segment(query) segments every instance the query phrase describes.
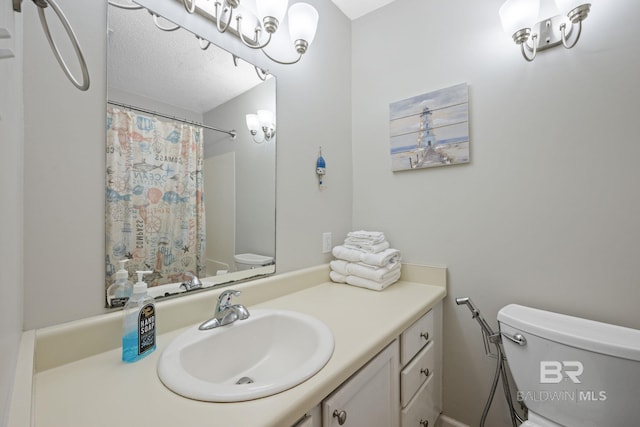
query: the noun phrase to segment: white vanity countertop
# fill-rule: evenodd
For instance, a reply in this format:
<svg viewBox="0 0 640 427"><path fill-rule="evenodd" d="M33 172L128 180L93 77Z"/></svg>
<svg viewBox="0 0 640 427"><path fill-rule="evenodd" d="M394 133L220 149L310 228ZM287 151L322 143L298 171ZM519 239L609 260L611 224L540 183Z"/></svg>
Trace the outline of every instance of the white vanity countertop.
<svg viewBox="0 0 640 427"><path fill-rule="evenodd" d="M284 295L248 306L249 312L253 308L276 308L294 310L312 315L325 322L333 332L335 341L334 353L326 366L310 379L291 389L276 395L251 401L234 403L213 403L190 400L173 393L162 384L156 375L156 364L162 351L184 328L157 335L157 351L139 361L129 365L121 362L121 349L110 350L36 372L33 379L32 426L39 427L161 426L199 427L231 425L247 427L287 427L292 425L310 409L319 403L423 314L446 296L446 269L416 266L404 267L401 281L380 292L324 281ZM247 304L240 295L238 302ZM163 313L159 310L159 323Z"/></svg>

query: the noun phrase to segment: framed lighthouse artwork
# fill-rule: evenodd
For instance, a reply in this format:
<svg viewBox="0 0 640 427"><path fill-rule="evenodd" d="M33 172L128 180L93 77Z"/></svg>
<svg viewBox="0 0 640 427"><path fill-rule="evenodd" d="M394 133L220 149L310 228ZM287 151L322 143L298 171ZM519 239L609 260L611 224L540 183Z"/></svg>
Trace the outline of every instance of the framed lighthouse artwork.
<svg viewBox="0 0 640 427"><path fill-rule="evenodd" d="M389 108L390 116L390 152L393 171L410 170L465 163L469 163L469 134L468 85L464 83L391 103Z"/></svg>

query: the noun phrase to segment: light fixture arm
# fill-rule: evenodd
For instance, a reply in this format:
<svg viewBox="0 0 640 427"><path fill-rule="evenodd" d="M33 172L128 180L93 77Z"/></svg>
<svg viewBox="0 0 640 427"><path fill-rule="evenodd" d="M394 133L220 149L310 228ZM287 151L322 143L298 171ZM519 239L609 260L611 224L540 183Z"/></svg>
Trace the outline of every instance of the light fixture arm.
<svg viewBox="0 0 640 427"><path fill-rule="evenodd" d="M257 75L262 81L266 81L266 80L268 73L262 69L257 66L254 66Z"/></svg>
<svg viewBox="0 0 640 427"><path fill-rule="evenodd" d="M185 8L188 13L193 14L195 11L196 4L196 0L183 0L183 3Z"/></svg>
<svg viewBox="0 0 640 427"><path fill-rule="evenodd" d="M143 8L143 6L137 5L120 4L110 0L108 0L108 4L115 7L127 10L138 10Z"/></svg>
<svg viewBox="0 0 640 427"><path fill-rule="evenodd" d="M237 23L237 30L240 38L244 45L252 49L262 49L268 45L271 40L272 32L269 32L268 38L264 44L260 45L260 34L261 30L260 27L256 27L255 32L255 39L247 41L244 36L241 24L242 16L240 15L236 17Z"/></svg>
<svg viewBox="0 0 640 427"><path fill-rule="evenodd" d="M261 51L272 61L282 65L291 65L296 63L300 61L303 55L304 54L300 53L298 58L293 61L289 62L287 62L281 61L271 56L264 50Z"/></svg>
<svg viewBox="0 0 640 427"><path fill-rule="evenodd" d="M531 41L533 46L531 48L525 40L521 45L521 51L524 58L526 61L531 62L535 59L537 52L537 41L538 35L534 33L531 37ZM531 52L530 56L525 52Z"/></svg>
<svg viewBox="0 0 640 427"><path fill-rule="evenodd" d="M229 6L222 7L222 11L220 11L220 7L223 5L218 1L215 2L216 24L217 30L221 33L225 33L229 27L233 16L233 8ZM224 13L228 13L228 18L225 24L221 26L222 17Z"/></svg>
<svg viewBox="0 0 640 427"><path fill-rule="evenodd" d="M199 45L202 50L207 50L211 44L211 42L200 37L196 35L197 40L198 38Z"/></svg>
<svg viewBox="0 0 640 427"><path fill-rule="evenodd" d="M152 12L149 12L152 16L155 24L157 28L161 30L166 32L170 32L175 31L182 27L178 26L180 25L177 25L173 27L164 27L158 22L159 15L156 14Z"/></svg>
<svg viewBox="0 0 640 427"><path fill-rule="evenodd" d="M286 62L278 60L269 55L266 51L263 50L263 53L271 60L279 64L286 65L291 65L296 63L300 61L302 57L306 52L308 45L307 41L300 39L295 41L295 47L296 51L299 55L299 57L293 61L289 62Z"/></svg>
<svg viewBox="0 0 640 427"><path fill-rule="evenodd" d="M574 41L570 44L567 42L567 38L565 33L566 29L566 24L562 24L560 27L561 37L562 41L562 45L567 49L570 49L574 47L577 43L579 41L582 29L582 21L578 21L578 29L577 34L575 37Z"/></svg>

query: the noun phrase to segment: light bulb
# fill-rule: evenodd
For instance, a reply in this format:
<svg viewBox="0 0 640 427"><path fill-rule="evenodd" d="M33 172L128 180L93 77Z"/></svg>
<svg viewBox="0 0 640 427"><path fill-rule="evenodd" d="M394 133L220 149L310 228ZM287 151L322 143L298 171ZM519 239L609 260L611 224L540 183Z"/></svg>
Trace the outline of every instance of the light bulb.
<svg viewBox="0 0 640 427"><path fill-rule="evenodd" d="M274 120L273 119L274 115L271 111L267 110L258 110L257 119L259 123L260 126L264 128L271 128L273 125Z"/></svg>
<svg viewBox="0 0 640 427"><path fill-rule="evenodd" d="M563 15L566 15L572 10L584 3L586 2L582 0L555 0L555 2L558 8Z"/></svg>
<svg viewBox="0 0 640 427"><path fill-rule="evenodd" d="M292 41L303 40L310 44L313 40L315 36L317 28L319 17L317 10L307 3L295 3L290 7L288 14L289 30Z"/></svg>
<svg viewBox="0 0 640 427"><path fill-rule="evenodd" d="M499 8L499 13L504 31L510 36L522 29L533 27L538 22L539 4L539 0L508 0Z"/></svg>
<svg viewBox="0 0 640 427"><path fill-rule="evenodd" d="M278 20L278 22L282 22L287 9L288 4L288 0L257 0L256 5L257 11L260 18L263 19L266 17L272 17Z"/></svg>
<svg viewBox="0 0 640 427"><path fill-rule="evenodd" d="M260 125L258 117L256 114L247 114L246 117L246 124L248 129L253 132L257 132L260 128Z"/></svg>

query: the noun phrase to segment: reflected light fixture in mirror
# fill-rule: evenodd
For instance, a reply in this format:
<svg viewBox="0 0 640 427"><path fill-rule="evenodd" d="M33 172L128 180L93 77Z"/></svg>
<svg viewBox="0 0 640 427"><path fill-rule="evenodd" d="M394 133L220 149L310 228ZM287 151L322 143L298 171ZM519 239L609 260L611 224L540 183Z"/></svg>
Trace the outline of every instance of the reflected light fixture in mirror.
<svg viewBox="0 0 640 427"><path fill-rule="evenodd" d="M582 21L589 15L591 4L578 0L554 0L559 10L567 15L559 15L539 20L539 0L506 0L499 10L500 19L505 32L512 36L514 42L520 46L523 57L530 62L534 59L538 51L561 45L568 49L574 48L580 37L582 29ZM573 37L573 42L568 40ZM573 28L577 25L577 29Z"/></svg>
<svg viewBox="0 0 640 427"><path fill-rule="evenodd" d="M259 49L271 60L280 64L288 65L297 63L307 51L315 36L319 17L317 10L312 6L306 3L295 3L289 7L288 0L255 0L255 10L237 0L218 0L214 2L206 0L182 0L188 13L198 12L215 23L217 30L221 33L225 33L230 29L228 33L238 37L244 45L252 49ZM282 26L286 15L288 22L290 40L289 51L293 47L298 56L291 61L277 59L264 49L273 41L272 37ZM232 22L235 18L236 23L234 29ZM249 21L248 25L242 21Z"/></svg>
<svg viewBox="0 0 640 427"><path fill-rule="evenodd" d="M246 125L253 138L254 142L258 143L269 142L274 137L276 132L275 127L274 113L268 110L258 110L257 114L246 114Z"/></svg>

